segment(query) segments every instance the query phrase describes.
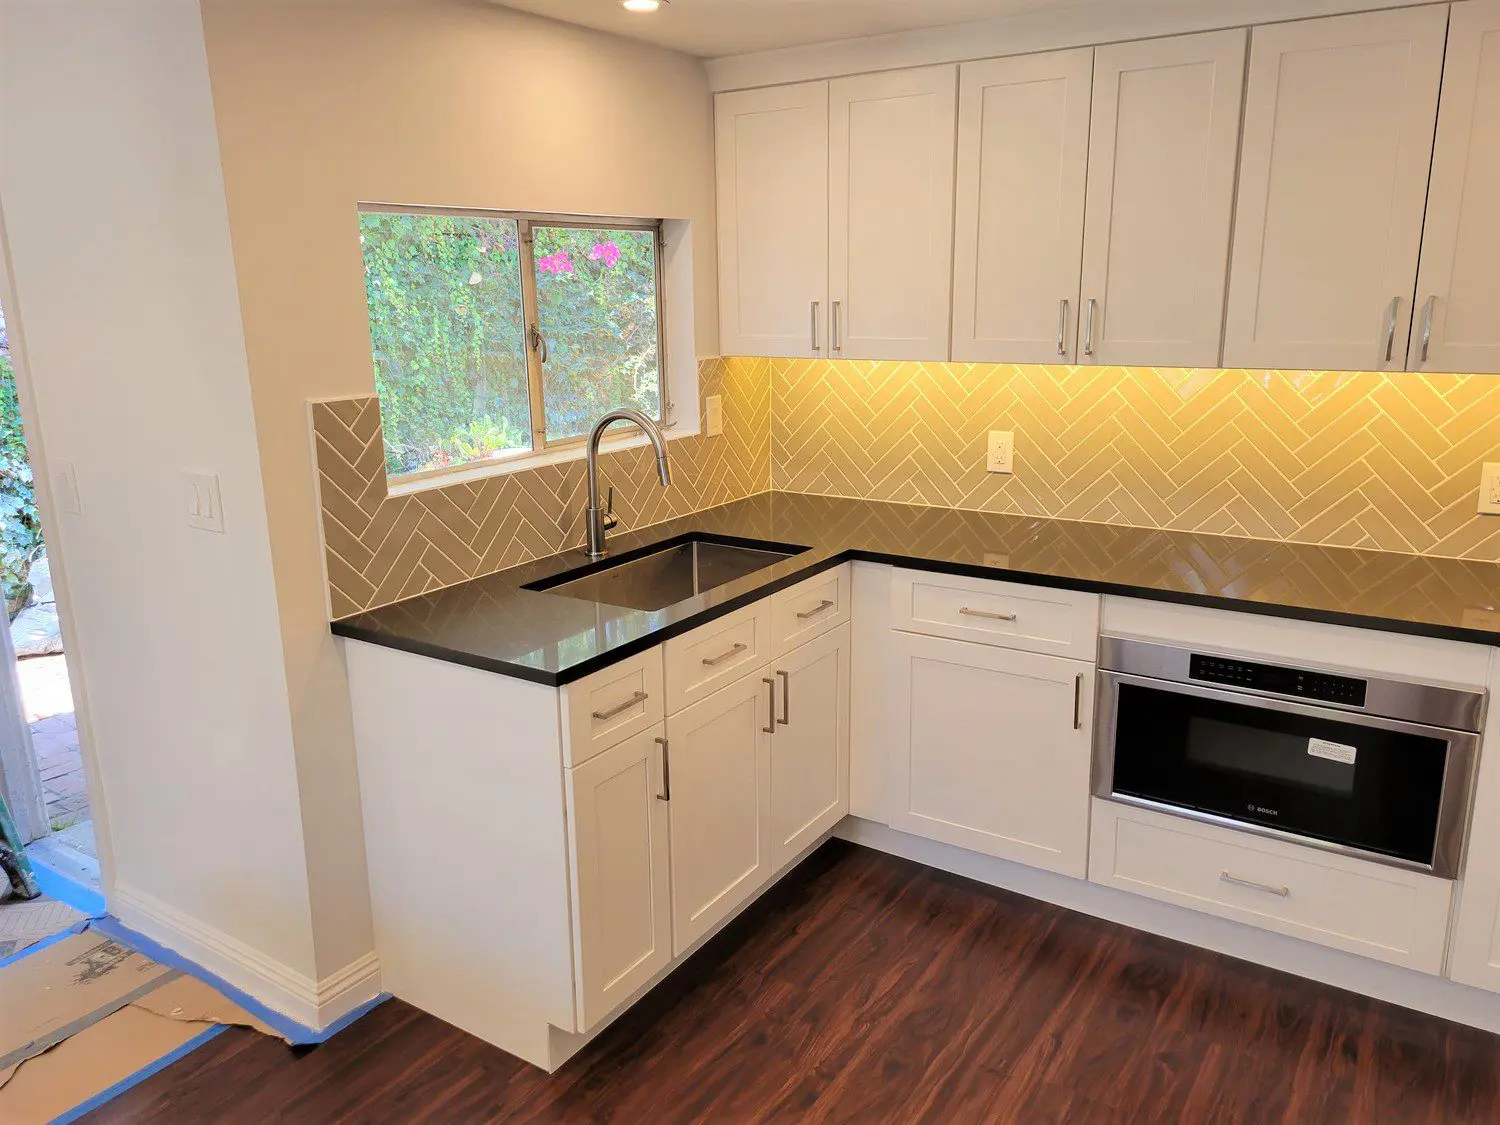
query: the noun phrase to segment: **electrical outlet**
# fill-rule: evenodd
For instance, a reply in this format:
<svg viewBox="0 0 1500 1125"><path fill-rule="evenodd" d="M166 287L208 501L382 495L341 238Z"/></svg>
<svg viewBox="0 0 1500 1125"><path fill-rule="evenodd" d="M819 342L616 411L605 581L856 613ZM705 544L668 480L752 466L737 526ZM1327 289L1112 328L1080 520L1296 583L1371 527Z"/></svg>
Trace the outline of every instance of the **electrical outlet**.
<svg viewBox="0 0 1500 1125"><path fill-rule="evenodd" d="M1014 435L1013 431L990 431L988 437L987 472L1008 474L1013 473Z"/></svg>
<svg viewBox="0 0 1500 1125"><path fill-rule="evenodd" d="M1500 514L1500 462L1488 462L1483 464L1477 511L1481 514Z"/></svg>
<svg viewBox="0 0 1500 1125"><path fill-rule="evenodd" d="M722 396L718 395L706 397L706 426L707 436L717 436L723 433L723 411Z"/></svg>

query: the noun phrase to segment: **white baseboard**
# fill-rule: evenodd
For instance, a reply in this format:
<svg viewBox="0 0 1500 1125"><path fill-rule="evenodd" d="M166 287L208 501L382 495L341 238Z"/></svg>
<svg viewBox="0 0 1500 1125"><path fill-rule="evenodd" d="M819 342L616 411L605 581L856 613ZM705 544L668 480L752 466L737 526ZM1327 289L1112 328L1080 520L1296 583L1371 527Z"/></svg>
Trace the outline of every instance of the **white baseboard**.
<svg viewBox="0 0 1500 1125"><path fill-rule="evenodd" d="M1069 909L1495 1033L1500 1033L1500 995L1408 969L1102 886L910 835L874 822L851 816L833 830L836 837Z"/></svg>
<svg viewBox="0 0 1500 1125"><path fill-rule="evenodd" d="M372 951L318 981L260 953L226 933L189 916L140 889L117 880L111 905L120 922L204 969L268 1007L310 1030L319 1031L381 994L381 975L377 955Z"/></svg>

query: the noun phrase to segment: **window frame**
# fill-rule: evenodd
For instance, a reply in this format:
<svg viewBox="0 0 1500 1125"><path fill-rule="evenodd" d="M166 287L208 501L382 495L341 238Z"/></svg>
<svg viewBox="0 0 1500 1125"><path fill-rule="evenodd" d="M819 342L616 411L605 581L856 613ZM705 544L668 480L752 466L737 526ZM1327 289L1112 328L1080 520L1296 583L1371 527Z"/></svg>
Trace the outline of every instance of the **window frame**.
<svg viewBox="0 0 1500 1125"><path fill-rule="evenodd" d="M542 355L545 338L541 331L534 250L533 226L593 230L637 230L653 232L653 241L659 381L659 410L653 420L665 431L677 425L668 370L663 264L665 251L664 220L608 216L589 216L558 213L374 203L359 203L356 213L431 215L515 221L517 227L523 322L531 421L531 448L466 462L386 477L388 489L399 492L442 478L505 467L521 468L527 460L553 460L557 454L585 446L587 435L553 439L547 438ZM631 438L628 434L617 434L606 445Z"/></svg>

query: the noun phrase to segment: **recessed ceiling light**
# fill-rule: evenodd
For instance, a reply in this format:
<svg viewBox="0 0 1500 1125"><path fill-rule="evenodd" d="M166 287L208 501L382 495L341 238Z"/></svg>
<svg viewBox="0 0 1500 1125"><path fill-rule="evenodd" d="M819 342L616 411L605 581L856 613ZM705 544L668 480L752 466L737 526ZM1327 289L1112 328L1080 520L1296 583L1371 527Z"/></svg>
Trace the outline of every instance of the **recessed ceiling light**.
<svg viewBox="0 0 1500 1125"><path fill-rule="evenodd" d="M622 6L628 11L635 13L649 13L657 11L666 0L621 0Z"/></svg>

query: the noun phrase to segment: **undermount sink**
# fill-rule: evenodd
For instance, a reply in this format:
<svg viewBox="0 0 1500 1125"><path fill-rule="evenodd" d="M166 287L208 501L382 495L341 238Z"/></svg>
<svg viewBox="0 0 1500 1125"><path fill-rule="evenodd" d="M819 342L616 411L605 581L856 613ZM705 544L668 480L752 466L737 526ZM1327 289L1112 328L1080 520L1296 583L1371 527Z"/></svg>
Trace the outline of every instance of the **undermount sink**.
<svg viewBox="0 0 1500 1125"><path fill-rule="evenodd" d="M596 564L527 584L522 588L650 612L671 606L794 556L807 548L772 544L747 545L704 535L696 535L662 545L648 553Z"/></svg>

